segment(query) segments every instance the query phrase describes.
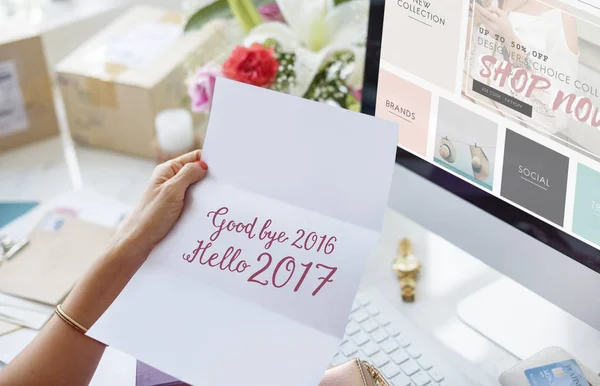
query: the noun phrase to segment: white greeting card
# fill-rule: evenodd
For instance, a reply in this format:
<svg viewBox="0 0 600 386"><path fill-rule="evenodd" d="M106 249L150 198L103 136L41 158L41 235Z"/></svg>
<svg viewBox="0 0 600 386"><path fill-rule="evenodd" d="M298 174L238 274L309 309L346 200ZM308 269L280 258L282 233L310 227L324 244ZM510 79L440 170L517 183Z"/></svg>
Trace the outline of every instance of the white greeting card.
<svg viewBox="0 0 600 386"><path fill-rule="evenodd" d="M89 331L89 335L173 376L195 385L317 385L331 360L343 335L349 311L367 261L376 246L392 176L397 138L397 125L379 119L224 79L218 79L203 156L209 166L209 177L190 189L183 215L172 231L153 251L146 262L107 311Z"/></svg>

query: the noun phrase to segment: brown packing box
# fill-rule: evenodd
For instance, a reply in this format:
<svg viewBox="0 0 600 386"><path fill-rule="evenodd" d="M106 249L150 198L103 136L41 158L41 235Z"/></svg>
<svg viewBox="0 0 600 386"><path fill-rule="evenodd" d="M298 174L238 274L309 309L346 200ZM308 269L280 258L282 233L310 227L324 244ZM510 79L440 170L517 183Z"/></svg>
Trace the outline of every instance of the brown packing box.
<svg viewBox="0 0 600 386"><path fill-rule="evenodd" d="M9 21L1 22L0 31L0 151L9 149L59 134L59 128L55 111L51 82L41 38L35 31L21 24Z"/></svg>
<svg viewBox="0 0 600 386"><path fill-rule="evenodd" d="M149 6L135 6L98 33L61 61L57 67L60 87L66 109L68 122L72 136L79 143L147 157L154 157L154 121L156 114L165 109L174 108L189 108L185 80L189 74L185 59L193 52L214 46L211 41L224 27L220 22L209 23L203 30L183 34L183 16L171 11Z"/></svg>

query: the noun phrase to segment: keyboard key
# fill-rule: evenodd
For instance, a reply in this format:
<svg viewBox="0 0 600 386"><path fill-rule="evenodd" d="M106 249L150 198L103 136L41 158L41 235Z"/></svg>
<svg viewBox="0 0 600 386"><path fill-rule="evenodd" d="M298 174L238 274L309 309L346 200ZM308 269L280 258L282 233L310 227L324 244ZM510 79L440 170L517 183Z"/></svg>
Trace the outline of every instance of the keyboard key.
<svg viewBox="0 0 600 386"><path fill-rule="evenodd" d="M395 336L393 337L400 335L401 331L395 326L394 325L390 325L386 327L386 330L390 336Z"/></svg>
<svg viewBox="0 0 600 386"><path fill-rule="evenodd" d="M361 324L362 329L366 331L367 333L371 333L377 329L379 329L379 325L373 320L370 319L365 321Z"/></svg>
<svg viewBox="0 0 600 386"><path fill-rule="evenodd" d="M414 382L416 386L425 386L431 383L431 380L427 373L421 371L416 374L412 377L412 381Z"/></svg>
<svg viewBox="0 0 600 386"><path fill-rule="evenodd" d="M348 360L348 358L343 355L344 354L338 353L333 359L331 363L329 364L332 366L337 366L347 362Z"/></svg>
<svg viewBox="0 0 600 386"><path fill-rule="evenodd" d="M372 342L369 342L367 343L361 347L361 351L365 353L366 355L370 357L376 353L379 352L379 348L376 344Z"/></svg>
<svg viewBox="0 0 600 386"><path fill-rule="evenodd" d="M420 370L418 364L414 361L407 361L400 366L402 370L407 376L411 376L416 373Z"/></svg>
<svg viewBox="0 0 600 386"><path fill-rule="evenodd" d="M361 309L358 310L352 314L352 319L359 323L361 323L368 319L369 317L368 313L365 311Z"/></svg>
<svg viewBox="0 0 600 386"><path fill-rule="evenodd" d="M414 346L411 346L406 349L406 350L411 357L416 359L420 357L421 355L421 353L419 349Z"/></svg>
<svg viewBox="0 0 600 386"><path fill-rule="evenodd" d="M352 339L357 345L361 346L366 343L370 340L368 335L362 331L359 331L359 332L355 334L352 338Z"/></svg>
<svg viewBox="0 0 600 386"><path fill-rule="evenodd" d="M340 346L340 350L343 355L347 357L349 357L357 352L357 348L356 347L353 343L349 341Z"/></svg>
<svg viewBox="0 0 600 386"><path fill-rule="evenodd" d="M380 343L384 341L389 338L389 337L386 331L382 329L378 329L371 334L371 337L375 342Z"/></svg>
<svg viewBox="0 0 600 386"><path fill-rule="evenodd" d="M414 385L410 379L400 372L397 375L392 378L387 378L388 380L393 381L393 385L396 386L414 386Z"/></svg>
<svg viewBox="0 0 600 386"><path fill-rule="evenodd" d="M391 354L390 353L390 358L397 364L399 365L409 360L409 356L403 351L405 350L396 350L396 351Z"/></svg>
<svg viewBox="0 0 600 386"><path fill-rule="evenodd" d="M361 293L358 293L355 299L359 303L364 306L369 304L370 302L370 301L367 296Z"/></svg>
<svg viewBox="0 0 600 386"><path fill-rule="evenodd" d="M360 326L354 322L352 321L350 321L347 325L345 331L347 335L352 335L360 331Z"/></svg>
<svg viewBox="0 0 600 386"><path fill-rule="evenodd" d="M389 319L384 316L380 314L376 316L376 321L382 326L386 326L390 324L390 323Z"/></svg>
<svg viewBox="0 0 600 386"><path fill-rule="evenodd" d="M430 370L433 366L433 364L428 360L426 356L421 356L417 361L423 370Z"/></svg>
<svg viewBox="0 0 600 386"><path fill-rule="evenodd" d="M365 308L370 315L374 316L379 314L380 313L379 310L373 305L371 304L365 307Z"/></svg>
<svg viewBox="0 0 600 386"><path fill-rule="evenodd" d="M444 377L436 371L435 370L431 370L430 369L429 374L434 381L438 382L442 382L444 379Z"/></svg>
<svg viewBox="0 0 600 386"><path fill-rule="evenodd" d="M399 348L398 344L392 339L389 339L380 344L383 351L389 354L393 352Z"/></svg>
<svg viewBox="0 0 600 386"><path fill-rule="evenodd" d="M380 370L384 376L388 379L393 379L396 375L400 374L400 368L392 362L388 362L387 364L380 368Z"/></svg>
<svg viewBox="0 0 600 386"><path fill-rule="evenodd" d="M390 361L388 356L382 352L381 351L377 353L370 359L373 363L373 365L379 368L386 364Z"/></svg>
<svg viewBox="0 0 600 386"><path fill-rule="evenodd" d="M405 337L401 336L399 337L396 338L396 339L398 343L401 346L405 348L411 345L411 343Z"/></svg>

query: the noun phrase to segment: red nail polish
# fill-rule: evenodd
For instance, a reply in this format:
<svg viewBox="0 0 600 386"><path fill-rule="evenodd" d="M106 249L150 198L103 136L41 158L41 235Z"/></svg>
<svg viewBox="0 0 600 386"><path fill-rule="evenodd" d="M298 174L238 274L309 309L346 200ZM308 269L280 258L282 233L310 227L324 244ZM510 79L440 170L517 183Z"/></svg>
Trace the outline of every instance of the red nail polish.
<svg viewBox="0 0 600 386"><path fill-rule="evenodd" d="M203 161L197 161L200 165L203 170L208 170L208 165Z"/></svg>

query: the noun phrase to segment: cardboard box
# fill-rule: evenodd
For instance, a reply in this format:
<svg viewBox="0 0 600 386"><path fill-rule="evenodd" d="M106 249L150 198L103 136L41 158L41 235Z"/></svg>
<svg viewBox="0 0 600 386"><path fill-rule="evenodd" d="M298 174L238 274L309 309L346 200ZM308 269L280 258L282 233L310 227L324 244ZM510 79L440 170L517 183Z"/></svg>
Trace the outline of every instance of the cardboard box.
<svg viewBox="0 0 600 386"><path fill-rule="evenodd" d="M221 23L212 23L202 30L183 34L183 17L173 11L147 6L137 6L132 8L61 61L57 67L60 88L65 104L68 122L73 138L79 143L147 157L155 156L154 141L155 136L154 121L156 114L165 109L174 108L189 108L185 81L189 74L185 64L188 55L207 46L222 27Z"/></svg>
<svg viewBox="0 0 600 386"><path fill-rule="evenodd" d="M52 91L52 86L42 43L41 36L28 27L5 21L0 29L0 151L8 149L57 135L59 131Z"/></svg>

